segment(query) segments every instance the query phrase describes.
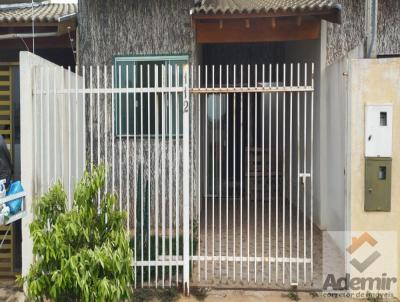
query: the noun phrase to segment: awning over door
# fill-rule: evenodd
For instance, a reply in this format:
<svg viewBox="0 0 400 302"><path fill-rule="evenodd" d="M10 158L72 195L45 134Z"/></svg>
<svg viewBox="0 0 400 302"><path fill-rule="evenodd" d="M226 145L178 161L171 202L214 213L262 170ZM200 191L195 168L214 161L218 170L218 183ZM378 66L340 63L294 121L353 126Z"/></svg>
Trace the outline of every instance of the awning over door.
<svg viewBox="0 0 400 302"><path fill-rule="evenodd" d="M335 23L341 23L341 6L332 1L326 0L261 0L257 1L243 0L201 0L191 11L192 19L196 32L196 39L198 43L226 43L249 42L262 42L318 39L320 34L320 21L323 19Z"/></svg>

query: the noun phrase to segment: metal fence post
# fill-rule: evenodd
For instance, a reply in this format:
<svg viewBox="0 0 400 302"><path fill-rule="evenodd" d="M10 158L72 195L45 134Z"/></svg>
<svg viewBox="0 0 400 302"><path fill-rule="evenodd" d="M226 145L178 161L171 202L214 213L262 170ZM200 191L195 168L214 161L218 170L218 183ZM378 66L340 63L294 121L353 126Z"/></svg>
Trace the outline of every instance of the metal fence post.
<svg viewBox="0 0 400 302"><path fill-rule="evenodd" d="M189 144L190 128L189 114L190 110L189 93L189 65L183 65L183 86L184 90L183 95L183 289L185 294L189 295L189 280L190 264L189 260L190 232L189 228L190 206L190 158Z"/></svg>

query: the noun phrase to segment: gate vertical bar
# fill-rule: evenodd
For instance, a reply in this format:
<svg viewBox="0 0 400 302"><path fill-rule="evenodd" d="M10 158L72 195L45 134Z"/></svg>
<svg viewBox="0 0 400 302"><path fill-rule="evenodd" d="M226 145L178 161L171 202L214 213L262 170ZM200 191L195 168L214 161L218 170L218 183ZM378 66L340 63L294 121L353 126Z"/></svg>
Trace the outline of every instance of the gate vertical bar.
<svg viewBox="0 0 400 302"><path fill-rule="evenodd" d="M138 232L137 227L137 223L136 223L138 215L137 210L138 212L138 206L137 208L138 201L136 198L138 191L137 185L138 181L138 173L137 164L139 156L138 151L137 153L138 146L136 138L137 136L137 127L136 129L137 121L137 117L136 106L137 108L136 99L136 92L133 93L133 115L135 119L133 123L133 134L134 132L133 141L133 145L135 146L135 150L133 154L133 160L134 182L134 187L133 196L135 196L133 207L133 220L134 238L133 245L134 243L133 255L135 263L135 289L137 285L137 268L136 264L137 254L137 236ZM136 65L133 65L133 86L136 90L136 80L137 82L136 73ZM113 133L112 138L113 136L112 143L112 161L114 167L114 140L115 134ZM112 116L113 131L114 131L114 112ZM114 168L113 169L113 191L114 189ZM114 103L114 98L112 98L112 102Z"/></svg>
<svg viewBox="0 0 400 302"><path fill-rule="evenodd" d="M172 167L173 160L172 156L173 150L172 139L173 135L172 128L172 92L171 92L173 85L173 80L172 65L168 63L168 87L169 91L168 96L168 119L167 117L168 125L168 151L169 161L168 165L169 179L168 183L169 185L168 194L169 192L168 205L169 205L168 210L168 220L169 228L168 226L169 233L168 231L169 236L168 238L169 246L168 244L169 250L168 254L169 256L169 288L172 284L172 227L173 229L172 220L172 200L173 202L172 188L173 184L172 183L173 172Z"/></svg>
<svg viewBox="0 0 400 302"><path fill-rule="evenodd" d="M268 108L268 170L269 174L268 175L268 283L271 283L271 205L272 201L271 196L271 132L272 134L271 125L272 125L271 118L272 114L271 113L271 103L272 105L271 94L273 93L269 93ZM270 63L269 65L269 87L271 90L272 84L272 67Z"/></svg>
<svg viewBox="0 0 400 302"><path fill-rule="evenodd" d="M235 282L236 278L236 147L234 147L233 150L233 205L233 279ZM233 146L236 146L236 94L235 92L233 99ZM233 68L233 84L234 90L236 87L236 65L234 65Z"/></svg>
<svg viewBox="0 0 400 302"><path fill-rule="evenodd" d="M76 133L78 133L78 116L79 112L78 108L79 104L78 97L78 92L79 88L78 79L79 66L77 64L75 67L75 128ZM75 140L75 154L76 158L75 167L75 186L78 182L79 176L79 149L79 135L76 135Z"/></svg>
<svg viewBox="0 0 400 302"><path fill-rule="evenodd" d="M109 175L108 154L108 95L106 92L104 95L104 164L106 168L105 181L105 193L109 192L108 187L109 189L109 182L108 184ZM103 70L104 74L104 88L108 88L108 78L107 65L105 65ZM127 221L128 231L129 233L129 216L128 214ZM78 85L76 82L76 86L78 90Z"/></svg>
<svg viewBox="0 0 400 302"><path fill-rule="evenodd" d="M285 235L286 213L285 215L286 207L285 209L286 199L286 172L285 174L286 166L286 94L284 91L283 96L283 122L282 120L283 128L283 135L282 142L283 146L282 148L283 152L282 159L283 163L282 167L283 175L282 188L283 192L282 203L283 206L282 225L283 228L282 233L283 238L282 243L282 281L285 285L285 252L286 246ZM283 64L283 87L286 88L286 64Z"/></svg>
<svg viewBox="0 0 400 302"><path fill-rule="evenodd" d="M279 232L278 234L279 222L279 165L279 93L276 93L275 96L276 100L276 104L275 129L275 165L276 163L275 170L275 282L278 283L278 274L279 242L278 238ZM276 68L276 87L279 88L279 66L277 63Z"/></svg>
<svg viewBox="0 0 400 302"><path fill-rule="evenodd" d="M43 85L44 79L44 68L42 67L39 69L40 73L40 125L41 129L45 129L44 126L44 117L43 119L44 111L44 95L43 93L44 89ZM40 151L41 155L40 160L40 194L43 194L44 190L44 182L43 184L44 176L44 162L43 158L44 150L44 133L42 130L40 137ZM64 81L63 84L64 86Z"/></svg>
<svg viewBox="0 0 400 302"><path fill-rule="evenodd" d="M126 203L127 219L126 224L127 222L127 231L129 235L130 233L130 223L129 219L130 213L130 170L130 165L129 144L130 146L129 139L130 134L129 130L130 128L129 124L130 118L129 114L130 110L129 105L129 95L127 92L126 97L126 140L127 150L126 154L127 166L127 171L126 188L127 186L126 193ZM128 64L126 67L126 86L128 89L129 85L129 81ZM105 93L104 100L105 104L105 108L107 108L107 96ZM104 74L106 78L107 76L107 66L105 66L104 69ZM105 162L107 162L107 147L105 150ZM107 129L105 126L104 132L107 133ZM107 116L105 113L105 121L107 121ZM136 174L136 170L134 170L135 172ZM132 76L133 78L133 73ZM135 248L136 250L136 245Z"/></svg>
<svg viewBox="0 0 400 302"><path fill-rule="evenodd" d="M311 133L310 142L310 153L311 151L310 160L310 176L311 174L310 181L310 195L311 193L310 202L310 253L311 263L311 267L310 278L312 283L313 281L313 162L314 142L313 138L314 130L313 131L314 123L314 63L312 63L311 80L312 91L311 94L311 122L310 129Z"/></svg>
<svg viewBox="0 0 400 302"><path fill-rule="evenodd" d="M226 118L226 277L228 280L229 272L229 262L228 258L229 254L229 203L229 95L227 92L226 97L226 113L227 111ZM226 68L226 87L229 87L229 65L227 65Z"/></svg>
<svg viewBox="0 0 400 302"><path fill-rule="evenodd" d="M289 280L290 286L293 282L292 275L292 250L293 242L292 235L293 225L292 219L293 211L292 207L293 199L293 189L292 185L293 165L292 160L293 162L293 93L291 90L290 95L290 116L289 118L290 122L289 127L290 131L289 136L289 145L290 143L289 152L289 208L289 220L290 218L289 226L290 230L289 231L289 267L290 265L289 274ZM290 65L290 87L293 88L293 62Z"/></svg>
<svg viewBox="0 0 400 302"><path fill-rule="evenodd" d="M112 133L111 135L112 139L111 140L111 150L112 164L111 162L112 168L112 192L115 192L115 112L115 98L114 100L115 93L112 93L111 96L111 128ZM116 80L114 78L115 71L115 67L116 66L112 65L111 72L111 79L112 90L114 90L114 85ZM135 236L135 252L136 250L136 234ZM85 80L85 74L83 71L83 76ZM135 279L135 289L136 287L136 277ZM86 139L84 139L84 142L86 142ZM136 225L135 227L135 233L136 231ZM136 265L135 267L135 273L136 271ZM135 254L136 256L136 251Z"/></svg>
<svg viewBox="0 0 400 302"><path fill-rule="evenodd" d="M257 227L257 125L257 110L257 94L255 94L254 107L254 142L254 151L255 149L254 156L254 278L255 284L257 281ZM254 84L256 88L257 86L257 65L255 65L255 77Z"/></svg>
<svg viewBox="0 0 400 302"><path fill-rule="evenodd" d="M57 114L57 110L56 83L56 66L54 66L53 71L53 145L54 143L53 151L54 177L53 182L55 183L57 180L57 132L56 130L57 126L57 122L56 118Z"/></svg>
<svg viewBox="0 0 400 302"><path fill-rule="evenodd" d="M242 281L243 273L243 218L243 93L241 92L240 109L240 281ZM243 88L243 65L241 65L240 68L240 84L241 90L242 92Z"/></svg>
<svg viewBox="0 0 400 302"><path fill-rule="evenodd" d="M150 202L151 196L151 158L150 160L151 154L151 132L150 128L151 124L150 110L151 102L151 98L149 90L147 92L147 147L148 145L147 156L148 156L147 161L148 184L147 189L148 194L147 203L147 215L148 223L147 221L148 241L148 259L151 260L151 200ZM148 63L147 68L147 87L150 88L150 66ZM149 261L148 266L148 286L151 287L151 267ZM128 130L130 128L127 128L127 132ZM128 149L129 144L127 144Z"/></svg>
<svg viewBox="0 0 400 302"><path fill-rule="evenodd" d="M265 177L265 93L262 93L262 127L261 131L262 135L262 236L261 234L262 241L261 239L262 247L262 262L261 266L262 274L262 283L264 283L264 273L265 251L264 234L265 230ZM262 85L264 88L265 82L265 66L263 63L262 68Z"/></svg>
<svg viewBox="0 0 400 302"><path fill-rule="evenodd" d="M222 224L221 220L222 214L221 216L222 206L222 148L222 115L221 111L222 95L220 92L219 97L219 170L218 168L219 172L218 174L219 178L219 275L220 281L222 278L222 246L221 242L222 240L221 231L222 229L221 224ZM220 64L219 69L219 83L220 89L222 86L222 72L221 70L222 68Z"/></svg>
<svg viewBox="0 0 400 302"><path fill-rule="evenodd" d="M72 200L72 195L71 190L72 184L71 180L72 174L72 169L71 165L72 159L71 155L72 151L72 146L71 140L72 142L71 117L71 67L68 67L68 195L69 209L71 210L73 205ZM48 145L49 147L49 143L48 141ZM49 151L48 154L49 156Z"/></svg>
<svg viewBox="0 0 400 302"><path fill-rule="evenodd" d="M155 139L155 224L154 229L156 241L155 239L155 287L158 288L158 258L159 254L158 241L158 231L159 225L158 227L159 219L159 104L159 95L158 91L159 85L158 78L159 80L159 70L158 65L155 65L155 72L154 70L155 78L155 86L156 90L155 95L155 135L157 139Z"/></svg>
<svg viewBox="0 0 400 302"><path fill-rule="evenodd" d="M250 280L250 220L249 222L250 216L250 93L247 93L247 119L246 123L247 129L247 188L246 186L247 192L247 214L246 218L247 222L247 239L246 237L247 245L247 281L249 284ZM248 65L247 70L248 77L247 78L247 85L249 89L250 87L250 65Z"/></svg>
<svg viewBox="0 0 400 302"><path fill-rule="evenodd" d="M90 171L92 171L93 167L93 108L93 68L91 65L89 69L90 75L90 94L89 92L90 100L89 107L90 113L90 117L89 121L90 127Z"/></svg>
<svg viewBox="0 0 400 302"><path fill-rule="evenodd" d="M297 106L296 111L297 117L296 121L297 125L297 136L296 143L297 155L296 153L297 167L296 171L297 173L297 204L296 211L297 209L296 220L296 286L299 282L299 254L300 256L299 247L300 243L299 236L300 235L299 228L299 218L300 212L299 208L300 204L300 176L299 178L300 170L300 141L300 94L298 90L297 95ZM300 88L300 62L297 65L297 87Z"/></svg>
<svg viewBox="0 0 400 302"><path fill-rule="evenodd" d="M179 217L180 213L179 204L180 179L180 172L179 174L180 165L179 160L180 162L179 150L180 146L179 133L180 132L179 127L179 97L178 92L175 92L175 114L176 118L175 123L175 153L176 151L175 160L176 165L175 167L176 171L175 172L175 195L176 203L175 210L176 220L175 224L176 232L176 238L175 242L176 248L175 256L176 262L176 284L178 287L179 267L178 263L179 253ZM176 74L175 86L179 88L179 74L180 70L179 65L176 65L176 69L175 76Z"/></svg>
<svg viewBox="0 0 400 302"><path fill-rule="evenodd" d="M306 176L307 170L306 172L307 166L307 91L304 94L304 136L303 141L304 139L303 152L303 191L303 231L304 235L303 240L303 274L304 284L306 284L307 278L307 263L306 265L307 249L306 239L307 237L306 221L307 207L306 209L307 203L307 180ZM307 87L307 63L305 63L304 68L304 86Z"/></svg>
<svg viewBox="0 0 400 302"><path fill-rule="evenodd" d="M204 181L204 208L205 206L204 215L205 219L204 226L204 269L205 280L207 280L207 268L208 264L207 260L208 248L208 236L207 232L208 220L208 174L209 169L208 166L209 165L208 160L208 122L208 95L206 92L205 97L205 112L204 116L205 132L204 147L205 145L205 163L204 168L205 166ZM208 81L208 68L206 64L205 69L205 86L207 89ZM199 82L200 84L200 79Z"/></svg>
<svg viewBox="0 0 400 302"><path fill-rule="evenodd" d="M162 136L161 159L162 168L161 166L162 174L162 188L161 186L162 194L162 206L161 210L162 214L161 220L162 228L162 256L165 260L165 241L166 231L165 229L166 217L165 213L166 209L166 153L165 149L166 145L166 119L165 121L166 113L166 101L165 94L164 90L166 86L166 66L162 64L162 84L163 92L161 96L162 109L162 125L161 130ZM165 267L163 264L162 269L162 289L165 285Z"/></svg>
<svg viewBox="0 0 400 302"><path fill-rule="evenodd" d="M100 66L98 65L96 69L96 83L97 87L96 96L97 122L97 150L97 165L100 165L101 158L100 149L100 135L101 131L100 112ZM98 209L100 212L100 194L98 194ZM70 88L71 90L71 86L69 84Z"/></svg>
<svg viewBox="0 0 400 302"><path fill-rule="evenodd" d="M190 195L189 181L190 169L190 160L189 137L190 133L189 128L189 106L190 108L189 99L189 69L188 65L184 65L183 70L183 84L184 90L183 94L184 99L183 114L183 262L183 287L185 294L189 294L189 272L190 268L189 259L189 236L190 232L189 227Z"/></svg>
<svg viewBox="0 0 400 302"><path fill-rule="evenodd" d="M86 86L86 71L85 66L82 66L82 96L83 108L82 112L83 130L83 170L86 170L87 168L86 155L87 157L86 148L87 143L86 140L87 131L86 112L86 96L85 92ZM62 84L64 88L63 74L65 73L62 73ZM60 132L63 133L63 131ZM113 74L112 77L113 79Z"/></svg>
<svg viewBox="0 0 400 302"><path fill-rule="evenodd" d="M118 196L119 202L119 209L121 212L122 206L122 182L121 184L122 176L122 96L121 92L122 84L121 65L119 65L118 68L118 80L119 80L118 84L118 88L120 89L118 97L118 126L119 132L118 130L119 136L119 154L118 158L119 164L119 179L118 183L119 187L119 192Z"/></svg>
<svg viewBox="0 0 400 302"><path fill-rule="evenodd" d="M60 148L61 164L61 178L63 182L64 180L64 169L65 171L64 162L64 148ZM64 143L64 128L65 120L64 114L61 114L61 135L60 140L63 145ZM65 83L64 72L63 67L60 67L61 81L61 85L60 89L65 89ZM64 109L65 99L66 97L64 93L60 99L61 108ZM83 110L83 111L85 115L85 110ZM86 134L86 131L84 131L84 134Z"/></svg>
<svg viewBox="0 0 400 302"><path fill-rule="evenodd" d="M201 255L201 142L201 99L200 95L197 96L198 102L198 143L199 141L198 148L198 228L197 226L198 234L198 250L197 252L199 257L198 264L198 278L200 281L201 273L200 267L201 265L200 257ZM198 69L198 87L200 87L201 75L201 68L199 64Z"/></svg>
<svg viewBox="0 0 400 302"><path fill-rule="evenodd" d="M47 107L47 111L46 109L47 114L46 118L47 126L47 133L46 137L47 143L47 166L46 164L47 170L47 184L46 191L50 188L51 184L50 179L51 181L50 174L50 162L51 164L50 157L50 127L51 129L50 122L50 89L51 91L50 82L50 67L46 67L47 77L46 90ZM69 183L68 195L69 201L70 199L70 185ZM70 104L69 107L69 111L68 109L69 119L69 127L70 125ZM70 147L70 140L71 136L70 133L70 129L69 131L69 138L68 142ZM69 73L69 90L70 88L70 71Z"/></svg>
<svg viewBox="0 0 400 302"><path fill-rule="evenodd" d="M191 187L190 195L191 193L190 203L191 201L190 208L190 229L191 227L190 234L191 243L190 252L190 256L194 256L194 209L195 187L194 189L195 181L194 183L195 176L194 153L194 139L195 135L194 118L194 96L190 95L191 101L193 105L190 111L190 128L191 126L190 133L190 153L191 169L190 173L191 179L190 183ZM194 88L194 67L195 66L191 65L190 70L191 74L190 79L190 88ZM191 270L193 270L193 260L191 263Z"/></svg>
<svg viewBox="0 0 400 302"><path fill-rule="evenodd" d="M215 247L215 118L214 120L215 114L215 93L213 93L212 96L212 117L213 115L212 124L212 150L210 154L212 163L212 218L212 240L211 238L212 244L212 276L214 279L215 259L214 261ZM215 68L213 64L212 66L212 87L214 90L215 86Z"/></svg>
<svg viewBox="0 0 400 302"><path fill-rule="evenodd" d="M144 147L143 114L144 103L143 100L143 66L141 63L140 68L140 86L141 90L140 95L140 191L141 189L140 196L141 196L140 201L140 233L141 255L141 260L143 264L144 258L144 249L143 245L144 239L143 241L144 228L143 224L144 210L143 211L144 205L144 192L143 179L144 166L143 168L144 162L144 150L143 152ZM140 266L141 276L141 286L143 289L144 273L144 265ZM121 144L120 149L121 151ZM121 172L121 165L120 170ZM121 182L121 177L120 180Z"/></svg>

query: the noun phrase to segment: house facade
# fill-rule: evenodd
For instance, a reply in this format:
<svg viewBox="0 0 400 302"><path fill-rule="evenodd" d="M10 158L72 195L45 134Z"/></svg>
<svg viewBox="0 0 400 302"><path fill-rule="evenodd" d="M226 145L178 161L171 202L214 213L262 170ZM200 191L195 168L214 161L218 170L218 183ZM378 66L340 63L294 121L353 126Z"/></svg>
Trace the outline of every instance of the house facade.
<svg viewBox="0 0 400 302"><path fill-rule="evenodd" d="M68 83L69 73L51 73L60 86L37 88L40 83L33 82L33 97L41 98L43 90L66 97L73 103L84 104L83 118L78 120L79 109L68 109L76 123L70 132L77 132L83 123L82 141L74 143L70 133L57 130L71 138L61 141L73 146L61 159L67 163L84 148L84 161L108 166L107 189L118 194L119 209L128 210L129 218L127 225L135 255L133 260L136 287L182 285L187 291L189 279L191 285L236 288L286 288L320 289L324 286L326 263L347 272L349 256L345 252L352 241L351 231L392 231L399 241L398 206L394 184L398 176L396 127L399 103L396 68L400 51L399 23L400 7L398 1L324 1L293 0L284 2L208 0L198 1L117 1L79 1L77 58L79 66ZM383 127L383 134L393 138L386 154L378 150L387 143L369 138L366 113L368 106L390 106L376 109ZM33 183L40 187L41 174L33 176ZM380 180L376 196L374 187L376 174ZM375 146L371 155L366 151L373 142ZM54 171L63 170L57 162ZM56 163L58 154L49 157ZM380 162L371 168L368 163ZM52 134L40 134L47 138Z"/></svg>
<svg viewBox="0 0 400 302"><path fill-rule="evenodd" d="M282 134L279 129L286 123L279 124L279 118L289 117L274 107L269 107L273 117L258 116L258 121L245 138L243 148L231 144L242 144L241 136L227 135L228 142L221 140L222 147L231 151L231 159L225 159L221 152L216 154L215 163L223 162L220 168L213 167L213 153L219 144L217 139L209 137L213 134L225 136L227 131L213 132L212 123L204 126L202 116L208 112L205 101L193 104L193 132L198 133L198 138L193 140L192 162L194 174L199 176L193 187L202 201L194 204L196 213L203 211L204 215L216 215L225 209L218 208L219 198L229 196L229 205L248 193L247 204L257 190L269 185L264 194L275 194L264 175L275 185L277 193L276 219L271 219L271 212L266 214L278 230L272 239L249 239L236 251L242 258L242 248L247 256L244 272L240 261L240 280L247 280L247 285L264 284L264 275L253 272L264 268L264 264L255 261L257 250L249 257L248 249L254 245L270 245L267 241L285 241L285 220L304 218L304 226L308 221L319 230L341 231L359 228L352 222L361 220L361 216L375 214L355 212L351 192L353 180L350 151L352 140L348 132L351 125L349 106L352 100L349 91L348 75L352 59L391 57L400 54L400 38L396 33L399 26L400 7L398 1L290 1L281 5L263 1L255 3L248 1L206 1L191 1L80 1L79 6L79 60L82 65L113 65L131 68L133 62L165 62L176 59L204 69L200 72L194 71L194 81L199 83L198 88L251 86L253 81L255 87L264 81L268 85L289 85L289 66L294 62L294 80L313 82L313 95L307 96L314 99L313 110L294 106L304 116L306 121L294 118L293 135L301 127L297 142L305 149L289 154L289 123ZM198 284L220 281L225 273L227 285L235 278L236 258L214 272L214 267L237 250L227 248L234 238L224 241L234 229L232 221L222 217L222 224L228 226L219 239L221 219L210 218L198 218L203 227L212 222L210 242L221 241L226 250L221 257L220 247L201 246L205 268L199 269ZM257 92L244 100L244 110L225 109L234 121L227 122L227 129L240 131L240 126L235 127L235 113L238 121L243 113L245 128L257 115ZM261 150L251 153L249 146L260 149L264 134L258 135L253 132L261 129L263 119L273 124L278 120L275 128L269 124L273 134L266 137L278 138L272 147L277 152ZM288 168L291 155L305 165L304 169L311 172L313 180L302 188ZM272 268L277 270L279 277L268 272L268 282L271 286L271 278L281 285L308 283L309 279L284 280L293 274L283 264ZM272 155L272 170L278 167L274 177L270 171L246 170L250 163L261 159L264 151L267 158ZM305 197L292 209L299 209L298 215L283 213L290 189ZM255 218L245 212L261 211L264 201L240 207L238 215L247 221ZM259 226L246 222L237 228L244 231L243 236L254 236ZM182 160L182 146L175 141L166 148L179 149L171 158L174 162ZM260 173L262 181L251 178L240 193L240 182L246 182L251 172ZM261 70L264 63L272 70L272 77L267 73L264 80ZM303 235L295 235L301 242L310 240L306 226ZM296 68L296 62L308 63L309 70L305 67ZM312 253L319 249L318 243L311 243L311 249ZM276 257L285 256L285 242L281 254L277 250ZM282 93L277 99L290 98L289 93ZM122 149L126 150L130 140L124 140ZM207 274L207 258L213 272ZM202 241L206 241L208 237L205 226ZM238 166L244 161L244 167L232 168L237 160ZM226 194L218 190L221 185L224 189L227 182ZM346 244L345 239L337 241L340 247ZM132 140L131 150L139 149ZM234 91L228 100L234 104ZM168 175L174 178L180 168ZM220 176L227 165L227 176ZM251 102L251 109L246 109L246 101ZM211 145L200 152L204 143ZM125 176L129 165L120 172ZM227 216L237 216L226 209ZM282 249L278 242L271 247ZM307 173L299 168L295 173ZM298 274L308 275L297 268ZM156 157L149 155L152 164ZM291 209L292 200L285 210ZM254 191L247 189L255 185ZM309 254L303 258L314 258ZM307 254L304 247L300 252ZM296 72L302 74L296 79ZM215 105L208 105L216 111ZM208 249L211 257L206 257ZM211 143L215 139L216 147ZM255 268L249 269L256 262ZM215 96L210 89L209 94Z"/></svg>

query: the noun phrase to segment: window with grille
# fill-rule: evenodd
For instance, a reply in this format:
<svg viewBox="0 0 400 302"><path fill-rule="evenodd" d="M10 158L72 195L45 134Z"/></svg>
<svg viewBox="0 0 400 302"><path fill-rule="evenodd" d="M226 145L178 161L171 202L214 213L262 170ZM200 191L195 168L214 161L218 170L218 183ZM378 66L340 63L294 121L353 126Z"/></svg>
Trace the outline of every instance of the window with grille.
<svg viewBox="0 0 400 302"><path fill-rule="evenodd" d="M184 55L178 56L147 56L115 57L114 87L119 88L135 88L140 89L140 92L132 92L126 93L120 92L115 95L115 133L120 136L133 135L155 136L163 133L167 136L171 136L182 135L183 92L168 92L168 87L183 87L183 65L188 63L188 56ZM164 88L164 92L158 92L156 88Z"/></svg>

